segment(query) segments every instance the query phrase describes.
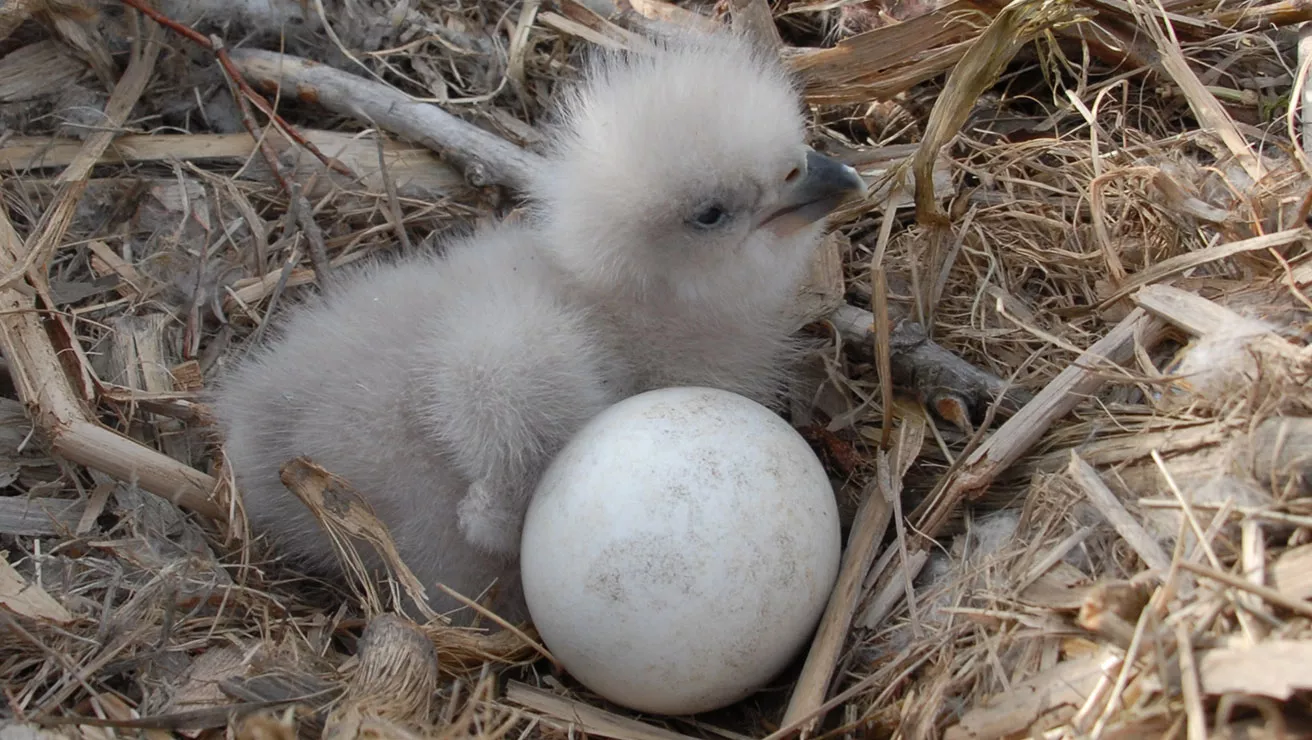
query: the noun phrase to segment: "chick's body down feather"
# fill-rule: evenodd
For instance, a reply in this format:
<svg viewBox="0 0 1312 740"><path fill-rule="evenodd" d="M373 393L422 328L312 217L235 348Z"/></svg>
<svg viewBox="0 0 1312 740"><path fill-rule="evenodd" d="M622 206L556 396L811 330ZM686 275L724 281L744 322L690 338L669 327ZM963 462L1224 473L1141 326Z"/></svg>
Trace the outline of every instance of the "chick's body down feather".
<svg viewBox="0 0 1312 740"><path fill-rule="evenodd" d="M796 297L829 210L863 185L853 171L806 149L797 91L778 63L735 35L671 40L648 54L603 56L589 66L585 81L565 97L544 166L530 184L531 213L523 226L500 225L448 246L444 255L366 268L325 300L291 312L277 340L223 381L216 404L234 473L255 526L307 564L331 568L335 560L325 535L278 479L279 465L303 454L345 477L364 494L393 535L403 558L431 591L434 608L455 606L432 586L439 581L475 599L497 578L506 596L498 608L507 619L526 616L515 565L523 518L536 480L554 455L588 419L627 395L660 387L698 385L727 389L772 404L793 367Z"/></svg>
<svg viewBox="0 0 1312 740"><path fill-rule="evenodd" d="M617 399L611 363L583 308L571 304L554 271L533 248L531 234L505 226L449 245L442 256L369 266L345 278L342 291L288 311L275 342L256 352L222 381L214 411L226 433L226 452L254 529L271 534L274 546L314 572L337 572L331 543L304 505L281 485L279 467L302 454L350 481L388 527L403 559L429 591L430 605L442 612L459 604L434 588L438 582L475 599L495 581L504 597L495 604L507 619L525 619L517 574L515 525L494 528L475 523L473 537L462 534L461 509L515 520L546 460L583 421ZM381 563L366 544L357 547L370 568Z"/></svg>

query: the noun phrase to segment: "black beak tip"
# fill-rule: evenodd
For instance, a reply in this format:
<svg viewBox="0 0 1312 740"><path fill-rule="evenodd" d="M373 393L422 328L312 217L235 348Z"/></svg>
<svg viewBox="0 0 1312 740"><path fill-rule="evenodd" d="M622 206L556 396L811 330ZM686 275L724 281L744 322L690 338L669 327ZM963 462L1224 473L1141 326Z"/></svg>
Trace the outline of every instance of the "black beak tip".
<svg viewBox="0 0 1312 740"><path fill-rule="evenodd" d="M813 150L809 150L806 157L807 173L806 179L816 187L829 191L836 195L864 195L867 191L867 185L855 169L834 159L821 154Z"/></svg>

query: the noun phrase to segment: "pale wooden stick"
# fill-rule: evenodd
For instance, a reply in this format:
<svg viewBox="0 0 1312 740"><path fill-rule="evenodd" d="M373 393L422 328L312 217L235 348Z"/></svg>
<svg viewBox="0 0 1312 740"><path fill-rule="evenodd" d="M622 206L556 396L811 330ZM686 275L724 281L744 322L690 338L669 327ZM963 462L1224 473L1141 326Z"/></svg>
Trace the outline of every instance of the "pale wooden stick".
<svg viewBox="0 0 1312 740"><path fill-rule="evenodd" d="M1256 595L1271 604L1291 611L1302 616L1312 618L1312 605L1301 599L1291 598L1276 589L1255 584L1242 577L1187 561L1181 560L1176 562L1180 569L1217 581L1221 583Z"/></svg>
<svg viewBox="0 0 1312 740"><path fill-rule="evenodd" d="M1139 291L1134 297L1135 303L1151 313L1194 335L1202 336L1222 331L1233 332L1240 328L1251 328L1255 333L1263 331L1264 327L1260 322L1246 318L1232 310L1191 292L1167 285L1150 285Z"/></svg>
<svg viewBox="0 0 1312 740"><path fill-rule="evenodd" d="M278 154L287 154L289 176L306 184L308 196L315 196L334 186L354 187L355 182L375 193L386 190L385 173L402 196L434 199L468 190L463 177L428 148L380 136L374 141L349 133L302 128L300 135L354 174L350 178L328 169L314 156L304 156L280 132L270 129L263 140ZM260 144L245 131L231 134L126 134L115 140L114 148L101 153L96 163L120 165L149 162L200 161L223 160L247 163ZM69 166L84 146L81 141L55 137L11 137L0 148L0 169L22 171ZM258 159L239 171L237 178L271 182L274 178L267 165Z"/></svg>
<svg viewBox="0 0 1312 740"><path fill-rule="evenodd" d="M1267 561L1267 553L1262 521L1246 517L1240 524L1241 538L1240 563L1241 571L1250 582L1259 586L1264 585ZM1236 593L1236 600L1246 608L1235 611L1243 620L1242 627L1257 641L1267 637L1272 629L1267 622L1253 617L1257 615L1267 615L1267 610L1259 597L1247 592Z"/></svg>
<svg viewBox="0 0 1312 740"><path fill-rule="evenodd" d="M1165 335L1166 323L1149 315L1142 308L1136 308L1102 338L1087 348L1071 366L1064 369L1027 404L970 454L953 473L945 477L932 495L913 516L917 530L926 538L934 537L962 499L986 487L1036 443L1052 424L1105 384L1106 372L1134 355L1136 341L1142 341L1146 347L1155 346Z"/></svg>
<svg viewBox="0 0 1312 740"><path fill-rule="evenodd" d="M253 86L270 91L286 86L302 98L309 97L329 110L380 126L441 153L457 164L471 184L478 186L497 184L524 191L534 173L543 166L542 158L454 116L435 105L419 102L392 88L327 66L296 57L257 49L234 49L229 52L232 59Z"/></svg>
<svg viewBox="0 0 1312 740"><path fill-rule="evenodd" d="M505 699L546 715L544 721L553 726L566 730L576 727L588 733L623 740L693 740L689 736L608 712L581 702L561 697L517 681L507 683Z"/></svg>
<svg viewBox="0 0 1312 740"><path fill-rule="evenodd" d="M73 621L74 617L65 607L38 584L29 582L11 565L5 557L0 557L0 606L16 614L57 624L67 624Z"/></svg>
<svg viewBox="0 0 1312 740"><path fill-rule="evenodd" d="M1209 736L1207 719L1202 700L1202 690L1188 626L1182 622L1178 622L1175 629L1182 692L1187 718L1187 740L1206 740Z"/></svg>
<svg viewBox="0 0 1312 740"><path fill-rule="evenodd" d="M782 720L785 726L805 717L813 717L802 728L803 736L810 734L824 717L820 711L861 596L865 577L875 559L892 514L891 500L901 494L901 481L910 465L916 458L924 441L926 419L919 415L906 415L890 452L879 452L875 485L868 491L857 512L837 581Z"/></svg>
<svg viewBox="0 0 1312 740"><path fill-rule="evenodd" d="M1171 567L1171 559L1140 523L1134 519L1110 489L1101 479L1095 469L1081 458L1075 451L1069 452L1070 460L1067 472L1094 506L1148 566L1164 577Z"/></svg>
<svg viewBox="0 0 1312 740"><path fill-rule="evenodd" d="M887 553L887 561L882 558L877 568L871 570L874 582L868 590L872 595L859 623L862 628L875 629L883 619L887 617L906 595L905 581L916 579L929 559L929 550L920 548L911 549L903 559L900 549L891 548Z"/></svg>

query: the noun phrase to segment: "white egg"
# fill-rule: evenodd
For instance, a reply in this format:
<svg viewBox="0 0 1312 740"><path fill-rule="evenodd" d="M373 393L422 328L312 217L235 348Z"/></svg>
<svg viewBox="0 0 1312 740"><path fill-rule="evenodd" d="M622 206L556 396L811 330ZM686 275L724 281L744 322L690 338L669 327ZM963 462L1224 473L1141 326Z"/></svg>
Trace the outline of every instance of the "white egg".
<svg viewBox="0 0 1312 740"><path fill-rule="evenodd" d="M522 579L529 612L544 642L571 675L601 696L634 710L664 714L689 714L719 708L747 697L777 676L810 640L837 577L841 552L839 519L834 494L823 467L802 436L769 409L742 396L720 390L683 387L652 391L626 399L598 415L569 442L544 474L527 513L522 542Z"/></svg>

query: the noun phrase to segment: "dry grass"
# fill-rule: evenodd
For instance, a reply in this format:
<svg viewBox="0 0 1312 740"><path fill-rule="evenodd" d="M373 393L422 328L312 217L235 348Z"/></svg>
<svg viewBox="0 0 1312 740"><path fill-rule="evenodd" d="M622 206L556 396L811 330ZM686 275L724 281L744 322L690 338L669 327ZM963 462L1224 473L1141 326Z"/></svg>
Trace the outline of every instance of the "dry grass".
<svg viewBox="0 0 1312 740"><path fill-rule="evenodd" d="M1300 3L1080 0L775 3L729 0L715 4L634 0L616 13L608 0L289 4L278 8L333 22L289 25L285 38L220 2L199 27L234 49L229 61L111 1L9 0L0 3L0 341L11 382L0 399L0 736L471 737L759 738L822 737L1292 737L1312 734L1312 355L1305 99L1309 44L1296 25L1312 16ZM805 77L818 145L857 165L874 184L872 197L839 216L845 301L817 376L816 406L795 411L837 479L850 529L841 579L809 657L751 701L698 719L635 718L583 691L556 670L533 633L454 629L405 607L401 594L425 588L395 561L385 589L364 578L329 584L292 572L247 531L200 394L211 378L261 336L279 307L344 265L508 212L507 192L534 163L535 123L587 44L633 47L649 23L701 25L723 21L779 31L785 56ZM869 315L919 321L939 344L1028 394L1020 412L970 415L888 393ZM278 91L250 48L279 49L329 63L369 86L383 84L439 107L407 112L346 98L320 78ZM365 508L317 507L349 563L353 548L389 542ZM331 473L299 460L283 476L309 506L335 493ZM268 96L289 125L276 125L234 87L235 72ZM185 24L207 4L175 1L158 6Z"/></svg>

